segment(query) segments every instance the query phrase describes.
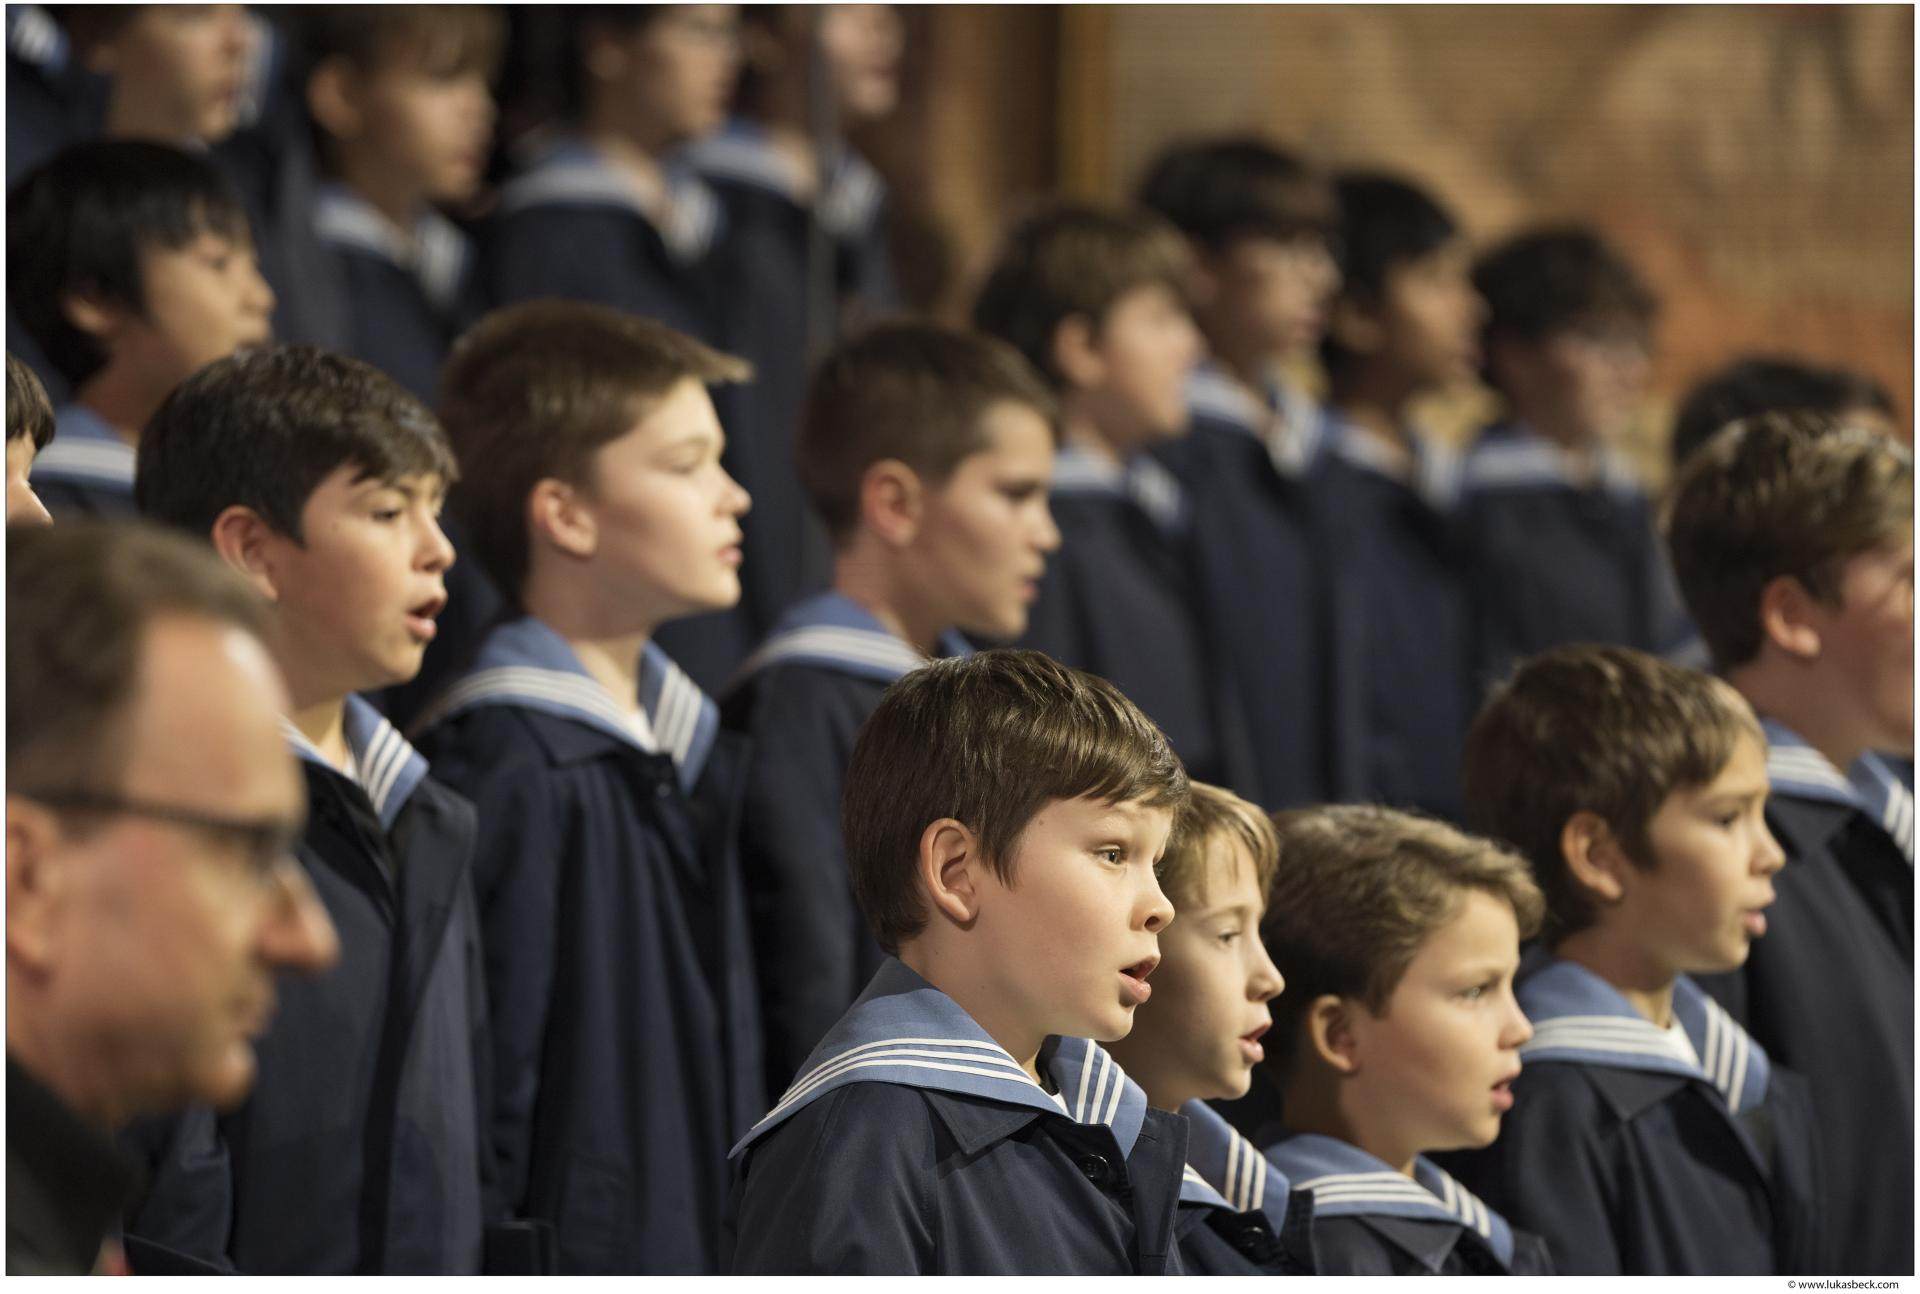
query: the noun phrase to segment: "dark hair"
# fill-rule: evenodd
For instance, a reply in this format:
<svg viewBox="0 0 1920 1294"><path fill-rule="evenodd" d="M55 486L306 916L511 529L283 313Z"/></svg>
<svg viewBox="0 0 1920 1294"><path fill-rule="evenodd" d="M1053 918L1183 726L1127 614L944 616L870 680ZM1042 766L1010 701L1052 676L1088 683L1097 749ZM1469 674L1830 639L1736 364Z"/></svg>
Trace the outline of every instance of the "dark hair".
<svg viewBox="0 0 1920 1294"><path fill-rule="evenodd" d="M45 447L54 437L56 426L53 410L43 384L30 367L8 351L6 357L6 433L8 441L30 437L37 452Z"/></svg>
<svg viewBox="0 0 1920 1294"><path fill-rule="evenodd" d="M478 70L491 82L499 73L508 31L500 6L480 4L439 4L431 5L329 5L298 9L291 17L297 25L306 76L327 60L339 57L364 74L397 63L447 77Z"/></svg>
<svg viewBox="0 0 1920 1294"><path fill-rule="evenodd" d="M1159 154L1142 181L1138 193L1139 204L1160 214L1198 244L1217 254L1238 239L1254 237L1288 241L1305 236L1334 240L1340 219L1334 189L1326 176L1285 151L1255 136L1209 139L1178 144Z"/></svg>
<svg viewBox="0 0 1920 1294"><path fill-rule="evenodd" d="M1026 405L1052 425L1056 415L1053 393L1018 352L999 339L927 322L901 321L880 324L842 344L824 358L810 380L796 448L800 480L836 543L851 534L859 522L861 481L873 463L892 458L903 462L931 484L944 481L966 457L987 448L982 419L993 406L1006 401Z"/></svg>
<svg viewBox="0 0 1920 1294"><path fill-rule="evenodd" d="M916 869L920 837L929 823L952 817L972 828L996 874L1011 885L1014 846L1031 819L1052 801L1089 797L1111 803L1138 801L1178 813L1189 797L1187 774L1162 733L1112 684L1034 651L1000 649L936 661L894 682L859 732L843 785L842 826L855 896L880 947L892 954L925 927L927 917Z"/></svg>
<svg viewBox="0 0 1920 1294"><path fill-rule="evenodd" d="M390 481L417 474L435 474L450 484L458 475L446 437L431 412L394 380L362 361L307 346L274 346L241 351L201 368L173 390L142 431L137 454L135 499L141 513L205 537L221 512L234 504L250 508L281 534L302 543L301 515L310 496L326 477L343 466L358 470L359 477Z"/></svg>
<svg viewBox="0 0 1920 1294"><path fill-rule="evenodd" d="M563 97L562 106L567 118L576 119L588 109L593 80L584 67L590 39L601 31L628 35L668 14L672 6L665 4L580 4L566 6L564 46L567 61L556 79Z"/></svg>
<svg viewBox="0 0 1920 1294"><path fill-rule="evenodd" d="M533 486L546 477L590 485L592 458L601 447L631 431L657 401L686 379L706 384L746 380L752 366L656 322L601 305L550 299L505 306L485 316L457 341L441 375L441 412L466 475L449 500L471 537L476 555L505 592L517 598L531 561L525 503Z"/></svg>
<svg viewBox="0 0 1920 1294"><path fill-rule="evenodd" d="M126 744L121 738L138 677L147 625L162 615L194 616L230 623L258 636L264 632L265 607L255 592L204 545L138 522L82 521L41 528L13 527L7 531L6 596L6 751L11 788L31 794L31 789L111 791L123 773Z"/></svg>
<svg viewBox="0 0 1920 1294"><path fill-rule="evenodd" d="M1062 379L1053 362L1054 337L1061 323L1073 316L1083 316L1097 333L1109 311L1126 293L1151 284L1165 285L1184 301L1187 293L1190 255L1178 232L1158 216L1144 211L1069 204L1050 208L1019 223L1010 234L974 305L974 327L1011 343L1036 369L1058 386Z"/></svg>
<svg viewBox="0 0 1920 1294"><path fill-rule="evenodd" d="M1525 855L1546 898L1548 945L1591 925L1597 912L1591 897L1572 875L1561 850L1562 831L1576 813L1592 812L1604 820L1635 866L1656 868L1647 828L1662 804L1676 791L1708 785L1726 767L1744 736L1765 747L1765 738L1747 702L1724 681L1627 648L1584 645L1556 649L1529 659L1492 694L1470 729L1462 762L1470 825L1515 847Z"/></svg>
<svg viewBox="0 0 1920 1294"><path fill-rule="evenodd" d="M1428 192L1397 176L1375 173L1345 173L1336 180L1336 196L1340 214L1338 247L1342 279L1341 296L1372 308L1383 302L1391 275L1398 268L1439 251L1460 236L1459 227L1447 210ZM1322 339L1322 360L1330 371L1347 369L1354 358L1330 329Z"/></svg>
<svg viewBox="0 0 1920 1294"><path fill-rule="evenodd" d="M65 300L83 292L139 312L147 306L141 254L158 249L178 251L206 232L240 243L251 243L246 213L229 182L208 160L169 146L138 140L105 140L72 145L21 179L8 195L8 298L21 323L64 378L77 388L107 364L110 357L100 341L67 319Z"/></svg>
<svg viewBox="0 0 1920 1294"><path fill-rule="evenodd" d="M1632 266L1591 229L1574 226L1534 229L1509 239L1480 257L1472 272L1474 285L1489 306L1485 334L1489 342L1506 339L1536 343L1568 332L1626 330L1645 335L1657 311L1657 301Z"/></svg>
<svg viewBox="0 0 1920 1294"><path fill-rule="evenodd" d="M1884 386L1865 375L1783 357L1745 356L1696 383L1679 406L1671 440L1672 463L1677 467L1700 445L1731 422L1769 412L1799 412L1836 415L1855 409L1872 408L1894 418L1894 401Z"/></svg>
<svg viewBox="0 0 1920 1294"><path fill-rule="evenodd" d="M1738 422L1714 435L1684 462L1668 507L1667 536L1675 577L1717 669L1723 673L1757 658L1764 640L1759 610L1765 586L1782 576L1797 578L1813 596L1834 605L1838 600L1841 569L1848 560L1912 532L1913 462L1910 450L1877 433L1844 425L1831 415L1768 413Z"/></svg>

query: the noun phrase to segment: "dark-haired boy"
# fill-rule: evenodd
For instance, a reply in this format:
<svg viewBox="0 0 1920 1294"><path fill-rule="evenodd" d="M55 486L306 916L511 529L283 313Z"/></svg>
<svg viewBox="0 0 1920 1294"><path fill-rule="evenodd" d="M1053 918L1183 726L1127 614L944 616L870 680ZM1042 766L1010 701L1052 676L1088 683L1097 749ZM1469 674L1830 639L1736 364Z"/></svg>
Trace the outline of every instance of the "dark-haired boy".
<svg viewBox="0 0 1920 1294"><path fill-rule="evenodd" d="M725 439L706 386L745 378L747 366L653 322L583 302L539 301L493 311L458 341L445 371L442 411L465 472L452 504L509 604L464 672L418 721L436 769L480 808L476 869L491 993L493 1104L484 1114L507 1208L554 1225L563 1273L709 1273L717 1270L727 1194L725 1153L763 1101L752 959L735 848L741 751L719 728L716 708L651 639L668 619L731 606L739 598L740 520L750 500L719 464Z"/></svg>
<svg viewBox="0 0 1920 1294"><path fill-rule="evenodd" d="M839 826L843 776L858 730L891 682L933 657L970 651L957 629L995 639L1019 636L1048 555L1060 546L1045 494L1052 468L1054 400L1039 377L1012 348L991 338L930 324L883 324L841 345L815 370L798 444L803 483L837 547L833 587L790 608L742 668L726 700L725 721L752 738L741 839L766 1027L768 1090L779 1091L870 980L883 959L854 903Z"/></svg>
<svg viewBox="0 0 1920 1294"><path fill-rule="evenodd" d="M1062 426L1049 500L1062 533L1062 550L1043 579L1023 643L1109 679L1153 717L1197 776L1239 787L1253 782L1251 746L1230 684L1220 676L1217 643L1201 620L1188 573L1193 506L1175 477L1146 451L1187 429L1185 386L1202 346L1185 301L1189 263L1178 232L1150 213L1064 205L1034 216L1013 229L974 306L975 326L1012 344L1055 387Z"/></svg>
<svg viewBox="0 0 1920 1294"><path fill-rule="evenodd" d="M183 1123L165 1147L150 1195L128 1231L200 1260L254 1273L477 1273L483 1268L485 1148L481 1113L486 1001L471 880L474 808L428 775L426 763L356 692L410 678L432 633L452 552L435 520L454 463L441 427L420 403L369 365L308 347L256 348L206 366L178 387L145 428L135 490L142 513L206 538L270 603L268 645L288 682L287 737L305 773L311 813L298 852L339 933L343 957L333 974L288 989L259 1047L259 1077L249 1103L214 1124Z"/></svg>
<svg viewBox="0 0 1920 1294"><path fill-rule="evenodd" d="M1272 808L1312 803L1363 789L1336 779L1335 689L1351 685L1346 653L1329 640L1334 589L1326 578L1308 447L1322 419L1318 406L1288 375L1313 358L1339 276L1331 245L1338 219L1331 182L1290 154L1256 138L1229 138L1176 147L1157 160L1140 186L1139 201L1177 226L1193 249L1192 305L1211 352L1188 381L1190 432L1152 449L1204 506L1194 509L1192 551L1203 616L1219 633L1222 667L1232 678L1246 722L1258 778L1245 791Z"/></svg>
<svg viewBox="0 0 1920 1294"><path fill-rule="evenodd" d="M1353 655L1358 685L1335 690L1335 731L1354 735L1340 754L1349 771L1339 780L1355 797L1457 817L1457 756L1471 713L1472 635L1466 573L1457 525L1459 455L1419 432L1410 421L1413 401L1470 379L1476 368L1482 304L1468 277L1468 247L1452 216L1426 191L1393 176L1351 173L1338 180L1343 283L1320 348L1330 385L1329 406L1313 452L1327 455L1316 480L1330 524L1325 542L1335 561L1334 643Z"/></svg>
<svg viewBox="0 0 1920 1294"><path fill-rule="evenodd" d="M1909 451L1884 436L1822 416L1769 414L1726 428L1689 457L1674 490L1667 535L1676 577L1719 673L1753 704L1768 737L1769 825L1788 858L1763 938L1738 974L1703 981L1776 1061L1808 1075L1820 1097L1816 1115L1824 1159L1833 1261L1856 1273L1907 1272L1913 1269L1913 800L1896 778L1879 775L1873 750L1911 751L1913 742L1913 468Z"/></svg>
<svg viewBox="0 0 1920 1294"><path fill-rule="evenodd" d="M1188 782L1165 737L1110 684L1034 653L999 650L935 662L896 681L863 728L848 770L844 822L854 889L878 943L892 955L777 1104L738 1146L740 1218L730 1269L738 1274L1155 1274L1178 1268L1175 1218L1187 1138L1179 1116L1156 1110L1093 1040L1124 1037L1159 957L1157 935L1173 917L1154 872Z"/></svg>
<svg viewBox="0 0 1920 1294"><path fill-rule="evenodd" d="M9 352L6 356L6 524L48 525L52 520L28 478L35 458L55 436L55 417L41 382L28 366Z"/></svg>
<svg viewBox="0 0 1920 1294"><path fill-rule="evenodd" d="M1540 1237L1518 1230L1426 1157L1433 1152L1489 1144L1497 1135L1531 1030L1512 995L1520 942L1538 923L1542 899L1522 860L1503 848L1431 819L1376 806L1334 806L1284 813L1277 818L1280 860L1261 937L1286 984L1262 1060L1285 1093L1283 1123L1257 1133L1267 1157L1291 1185L1314 1196L1313 1241L1320 1275L1541 1275L1553 1270Z"/></svg>
<svg viewBox="0 0 1920 1294"><path fill-rule="evenodd" d="M1591 229L1568 227L1524 231L1484 255L1474 267L1474 285L1489 306L1482 344L1484 373L1505 402L1504 419L1484 431L1465 457L1462 515L1472 572L1478 680L1490 682L1506 676L1515 660L1566 642L1614 643L1660 653L1689 636L1656 531L1652 503L1617 447L1638 413L1649 367L1649 345L1657 302L1630 265Z"/></svg>
<svg viewBox="0 0 1920 1294"><path fill-rule="evenodd" d="M1671 462L1677 470L1697 447L1732 422L1768 412L1797 412L1828 415L1899 438L1895 406L1884 385L1865 375L1840 368L1826 367L1795 358L1751 355L1739 358L1697 382L1683 398L1676 413L1671 442Z"/></svg>
<svg viewBox="0 0 1920 1294"><path fill-rule="evenodd" d="M205 363L267 339L274 296L258 272L244 209L219 171L203 159L165 145L130 140L76 145L26 176L8 196L9 304L26 330L74 391L74 401L56 410L61 436L36 463L35 486L55 516L131 514L135 461L142 428L174 386Z"/></svg>
<svg viewBox="0 0 1920 1294"><path fill-rule="evenodd" d="M1476 826L1524 851L1547 899L1543 942L1522 967L1515 994L1534 1028L1499 1136L1491 1147L1451 1157L1446 1166L1516 1222L1543 1236L1564 1275L1717 1275L1833 1271L1845 1259L1820 1253L1812 1098L1803 1078L1783 1071L1689 976L1737 969L1767 929L1774 879L1785 859L1766 825L1766 741L1748 704L1724 682L1625 648L1579 645L1532 658L1493 695L1469 732L1464 771L1469 814Z"/></svg>

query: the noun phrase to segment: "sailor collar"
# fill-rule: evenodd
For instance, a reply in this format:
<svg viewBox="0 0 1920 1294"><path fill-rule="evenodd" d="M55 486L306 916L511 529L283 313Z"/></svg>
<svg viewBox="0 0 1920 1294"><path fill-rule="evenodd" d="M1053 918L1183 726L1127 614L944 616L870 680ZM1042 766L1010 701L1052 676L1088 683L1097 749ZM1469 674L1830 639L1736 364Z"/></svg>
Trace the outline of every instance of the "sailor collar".
<svg viewBox="0 0 1920 1294"><path fill-rule="evenodd" d="M460 281L471 255L467 238L450 220L430 208L421 213L410 232L402 229L366 200L338 183L322 186L314 211L314 230L323 241L373 254L413 276L436 309L450 310L457 298Z"/></svg>
<svg viewBox="0 0 1920 1294"><path fill-rule="evenodd" d="M694 169L706 177L750 184L774 193L801 207L809 205L801 196L809 184L794 159L774 147L766 131L756 122L736 118L722 131L688 146L681 155ZM871 165L843 142L837 142L824 151L821 181L812 204L815 216L830 235L843 240L858 236L874 224L885 196L885 184Z"/></svg>
<svg viewBox="0 0 1920 1294"><path fill-rule="evenodd" d="M1316 1217L1380 1215L1446 1223L1474 1233L1504 1268L1512 1268L1514 1237L1505 1219L1427 1158L1416 1156L1411 1179L1355 1145L1317 1134L1292 1135L1266 1149L1267 1157L1300 1189L1313 1193Z"/></svg>
<svg viewBox="0 0 1920 1294"><path fill-rule="evenodd" d="M583 724L649 754L667 753L674 763L683 790L692 792L715 742L719 726L718 708L661 648L649 641L640 657L639 700L647 731L633 724L631 713L589 674L563 638L536 618L527 616L498 625L486 637L469 672L425 711L413 726L416 733L471 708L492 705L531 709Z"/></svg>
<svg viewBox="0 0 1920 1294"><path fill-rule="evenodd" d="M1290 1188L1286 1173L1202 1100L1191 1100L1179 1110L1189 1123L1188 1161L1181 1196L1182 1203L1211 1205L1240 1213L1259 1211L1267 1218L1277 1236L1285 1229Z"/></svg>
<svg viewBox="0 0 1920 1294"><path fill-rule="evenodd" d="M1897 775L1874 753L1863 754L1844 775L1824 755L1779 721L1763 717L1762 724L1768 743L1767 768L1771 790L1788 796L1837 804L1853 809L1877 825L1899 849L1910 865L1914 862L1914 794Z"/></svg>
<svg viewBox="0 0 1920 1294"><path fill-rule="evenodd" d="M970 1097L1110 1129L1123 1157L1130 1156L1147 1117L1147 1098L1103 1049L1086 1039L1049 1038L1038 1059L1056 1092L1044 1091L957 1003L898 960L889 958L851 1009L812 1052L795 1082L729 1153L734 1158L818 1098L856 1082L881 1082Z"/></svg>
<svg viewBox="0 0 1920 1294"><path fill-rule="evenodd" d="M408 799L428 773L428 763L372 705L357 695L349 695L344 703L343 728L352 766L345 772L329 761L288 719L282 718L282 730L295 754L305 762L351 780L366 794L384 830L390 831Z"/></svg>
<svg viewBox="0 0 1920 1294"><path fill-rule="evenodd" d="M721 212L720 202L710 187L683 163L676 160L662 164L663 201L651 205L630 177L615 168L583 138L567 137L555 141L538 154L527 170L502 188L499 211L504 215L544 206L596 206L621 208L639 216L655 229L673 260L685 264L700 260L718 241Z"/></svg>
<svg viewBox="0 0 1920 1294"><path fill-rule="evenodd" d="M1418 432L1409 432L1412 456L1410 470L1376 440L1330 407L1323 410L1320 436L1328 451L1354 467L1405 485L1436 512L1449 512L1459 500L1463 467L1459 452Z"/></svg>
<svg viewBox="0 0 1920 1294"><path fill-rule="evenodd" d="M732 691L761 671L782 664L805 664L888 684L929 662L918 650L886 629L870 611L842 593L829 591L797 603L781 616L767 640L737 669L727 688ZM971 645L955 630L943 634L937 646L943 656L971 655Z"/></svg>
<svg viewBox="0 0 1920 1294"><path fill-rule="evenodd" d="M1637 498L1643 493L1638 481L1623 457L1609 446L1600 446L1590 463L1519 423L1490 429L1466 453L1463 466L1463 489L1562 488L1572 490L1598 488L1616 498Z"/></svg>
<svg viewBox="0 0 1920 1294"><path fill-rule="evenodd" d="M1101 496L1126 499L1136 504L1164 533L1178 533L1187 520L1187 503L1183 487L1172 473L1151 456L1143 453L1134 455L1124 466L1076 446L1068 445L1056 451L1049 492L1057 496Z"/></svg>
<svg viewBox="0 0 1920 1294"><path fill-rule="evenodd" d="M61 406L56 414L57 437L36 455L29 474L32 481L68 481L88 486L118 489L131 495L136 473L137 450L118 436L98 415L85 405L72 403Z"/></svg>
<svg viewBox="0 0 1920 1294"><path fill-rule="evenodd" d="M48 77L56 76L66 69L70 55L70 44L60 24L40 4L16 4L7 6L5 11L6 45L9 53L22 62L40 68Z"/></svg>
<svg viewBox="0 0 1920 1294"><path fill-rule="evenodd" d="M1267 384L1262 401L1215 362L1206 360L1190 374L1186 392L1190 412L1219 421L1256 438L1265 446L1279 474L1293 479L1304 475L1316 460L1323 441L1324 430L1320 413L1314 401L1290 385L1275 379Z"/></svg>

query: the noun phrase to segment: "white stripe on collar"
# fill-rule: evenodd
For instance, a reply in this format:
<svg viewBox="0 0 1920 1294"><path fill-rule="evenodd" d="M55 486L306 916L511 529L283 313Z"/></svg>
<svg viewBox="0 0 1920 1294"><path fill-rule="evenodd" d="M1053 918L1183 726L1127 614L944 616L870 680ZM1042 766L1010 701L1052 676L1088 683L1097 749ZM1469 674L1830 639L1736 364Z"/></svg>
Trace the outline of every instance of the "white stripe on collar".
<svg viewBox="0 0 1920 1294"><path fill-rule="evenodd" d="M1471 446L1464 457L1463 488L1468 491L1485 489L1559 487L1581 490L1595 485L1616 496L1635 497L1645 493L1624 458L1609 446L1598 446L1590 470L1584 466L1579 456L1518 425L1489 432Z"/></svg>
<svg viewBox="0 0 1920 1294"><path fill-rule="evenodd" d="M1914 861L1913 814L1912 794L1892 771L1872 753L1862 755L1845 775L1830 760L1779 721L1764 717L1761 722L1769 744L1767 764L1770 786L1776 793L1842 805L1862 814L1886 835L1911 865Z"/></svg>
<svg viewBox="0 0 1920 1294"><path fill-rule="evenodd" d="M1292 1179L1294 1189L1309 1190L1314 1196L1316 1216L1361 1216L1379 1214L1449 1222L1477 1233L1504 1268L1512 1264L1513 1236L1507 1221L1444 1171L1421 1155L1414 1158L1414 1178L1405 1176L1356 1146L1317 1134L1304 1134L1285 1138L1267 1149L1267 1156Z"/></svg>
<svg viewBox="0 0 1920 1294"><path fill-rule="evenodd" d="M450 221L433 209L423 210L410 234L358 195L337 184L322 189L314 210L314 230L322 240L372 253L412 275L436 309L450 310L457 300L462 275L471 256L467 237Z"/></svg>
<svg viewBox="0 0 1920 1294"><path fill-rule="evenodd" d="M298 758L349 779L363 791L385 830L390 830L409 797L428 773L428 763L372 705L356 695L346 697L342 726L351 764L345 771L331 762L284 716L280 719L283 733Z"/></svg>
<svg viewBox="0 0 1920 1294"><path fill-rule="evenodd" d="M730 693L761 671L784 662L812 665L881 682L891 682L929 662L918 650L886 629L870 611L838 591L830 590L799 602L783 613L769 637L736 670L725 688ZM958 632L948 631L937 644L943 656L966 656L973 648Z"/></svg>
<svg viewBox="0 0 1920 1294"><path fill-rule="evenodd" d="M38 67L50 75L57 75L65 68L69 53L69 43L61 26L41 5L35 4L7 5L6 11L8 48L21 62Z"/></svg>
<svg viewBox="0 0 1920 1294"><path fill-rule="evenodd" d="M1137 454L1124 466L1075 446L1066 446L1056 452L1049 492L1056 495L1102 495L1132 500L1163 532L1176 533L1185 525L1187 506L1184 488L1170 471L1148 454Z"/></svg>
<svg viewBox="0 0 1920 1294"><path fill-rule="evenodd" d="M131 492L136 473L137 450L116 435L94 411L78 403L63 404L55 413L56 437L36 455L29 472L30 481L73 481L81 484L119 488Z"/></svg>
<svg viewBox="0 0 1920 1294"><path fill-rule="evenodd" d="M1265 446L1276 470L1284 477L1299 478L1315 463L1324 440L1323 419L1316 402L1294 387L1275 378L1268 386L1266 403L1212 362L1205 362L1190 375L1186 393L1189 410L1197 417L1208 417L1227 424L1255 437Z"/></svg>
<svg viewBox="0 0 1920 1294"><path fill-rule="evenodd" d="M683 263L699 260L716 242L720 220L720 202L709 186L690 172L672 168L662 168L663 194L660 203L649 203L631 178L613 168L583 144L567 143L553 148L548 160L541 161L502 188L499 211L504 215L544 206L614 206L633 212L657 230L671 257Z"/></svg>
<svg viewBox="0 0 1920 1294"><path fill-rule="evenodd" d="M1463 465L1459 451L1422 433L1409 430L1411 466L1401 460L1375 438L1329 408L1324 411L1322 436L1328 451L1352 465L1406 486L1437 512L1450 512L1460 501Z"/></svg>
<svg viewBox="0 0 1920 1294"><path fill-rule="evenodd" d="M796 206L803 206L800 195L808 186L799 164L788 154L772 147L765 133L752 122L736 121L723 131L689 145L680 155L702 175L752 184L785 197ZM821 226L835 238L848 239L870 229L884 200L885 186L878 173L864 158L842 143L829 150L822 163L825 176L813 208Z"/></svg>

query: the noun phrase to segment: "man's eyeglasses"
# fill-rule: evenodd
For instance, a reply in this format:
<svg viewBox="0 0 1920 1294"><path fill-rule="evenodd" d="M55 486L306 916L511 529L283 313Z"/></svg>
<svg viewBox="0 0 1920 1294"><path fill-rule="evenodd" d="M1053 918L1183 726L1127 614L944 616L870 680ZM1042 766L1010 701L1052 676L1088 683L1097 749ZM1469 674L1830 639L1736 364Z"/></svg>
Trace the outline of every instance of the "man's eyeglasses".
<svg viewBox="0 0 1920 1294"><path fill-rule="evenodd" d="M99 792L76 790L46 792L17 790L12 793L56 809L86 813L139 817L197 829L223 841L244 856L255 879L263 885L272 883L289 862L300 831L300 824L281 818L239 819Z"/></svg>

